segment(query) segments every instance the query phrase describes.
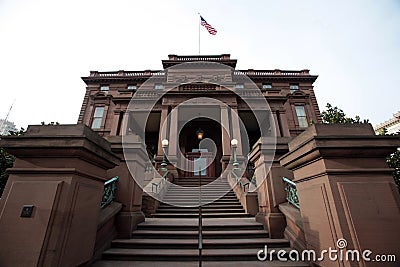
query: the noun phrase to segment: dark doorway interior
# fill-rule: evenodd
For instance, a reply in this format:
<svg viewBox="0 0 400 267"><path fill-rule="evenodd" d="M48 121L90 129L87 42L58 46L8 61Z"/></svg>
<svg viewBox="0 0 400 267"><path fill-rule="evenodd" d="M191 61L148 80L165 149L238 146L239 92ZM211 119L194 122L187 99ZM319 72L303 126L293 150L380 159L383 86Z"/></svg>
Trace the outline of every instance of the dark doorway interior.
<svg viewBox="0 0 400 267"><path fill-rule="evenodd" d="M182 129L179 136L179 143L180 149L183 155L187 155L187 153L198 152L200 141L197 137L196 132L200 129L204 132L203 136L203 140L207 138L211 139L215 142L216 147L211 146L204 142L204 146L201 146L202 151L206 151L215 153L216 155L215 159L213 163L214 173L215 177L218 177L221 173L221 167L222 147L221 124L213 120L206 118L197 118L185 124Z"/></svg>

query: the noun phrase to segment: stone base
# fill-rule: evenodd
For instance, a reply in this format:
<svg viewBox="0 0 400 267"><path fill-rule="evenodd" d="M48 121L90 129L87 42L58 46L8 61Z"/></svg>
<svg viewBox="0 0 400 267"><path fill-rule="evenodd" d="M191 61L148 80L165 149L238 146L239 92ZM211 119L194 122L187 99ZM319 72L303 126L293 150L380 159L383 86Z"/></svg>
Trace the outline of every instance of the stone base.
<svg viewBox="0 0 400 267"><path fill-rule="evenodd" d="M266 217L266 221L268 226L268 230L270 235L270 238L283 238L286 225L286 221L285 216L281 213L268 213Z"/></svg>
<svg viewBox="0 0 400 267"><path fill-rule="evenodd" d="M155 213L159 205L159 201L157 200L151 196L145 193L144 193L142 197L142 211L146 217L150 217L151 215Z"/></svg>
<svg viewBox="0 0 400 267"><path fill-rule="evenodd" d="M135 212L121 212L116 218L117 238L124 238L126 239L131 238L132 234L133 231L136 230L138 224L145 221L145 216L142 211L139 211Z"/></svg>
<svg viewBox="0 0 400 267"><path fill-rule="evenodd" d="M255 216L255 220L263 225L265 230L267 230L268 229L266 221L266 214L262 212L258 212Z"/></svg>
<svg viewBox="0 0 400 267"><path fill-rule="evenodd" d="M285 216L281 213L267 213L259 212L255 217L257 222L261 223L263 224L265 229L269 232L270 238L283 238L286 225L286 221Z"/></svg>

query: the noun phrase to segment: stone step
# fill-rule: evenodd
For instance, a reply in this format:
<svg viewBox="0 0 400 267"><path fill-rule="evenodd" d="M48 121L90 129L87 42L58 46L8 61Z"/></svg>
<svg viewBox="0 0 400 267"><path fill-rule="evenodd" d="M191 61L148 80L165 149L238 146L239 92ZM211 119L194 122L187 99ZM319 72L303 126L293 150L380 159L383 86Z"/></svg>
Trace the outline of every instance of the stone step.
<svg viewBox="0 0 400 267"><path fill-rule="evenodd" d="M165 204L172 203L177 206L182 207L180 206L187 207L189 206L196 207L198 206L198 200L188 200L176 199L172 201L170 200L168 201L164 200L164 201L168 202L163 204ZM217 200L208 202L203 200L203 206L208 205L226 205L237 204L239 203L238 200L229 200L219 199Z"/></svg>
<svg viewBox="0 0 400 267"><path fill-rule="evenodd" d="M169 249L194 248L194 249L198 248L198 238L190 239L180 239L176 238L164 239L142 239L136 238L134 239L117 239L113 240L111 244L112 248L126 248L137 249L141 248L164 249ZM219 249L240 248L244 249L251 248L256 248L262 249L266 245L270 248L282 248L287 247L290 245L288 241L284 239L256 238L245 238L241 239L230 238L226 239L203 239L203 249Z"/></svg>
<svg viewBox="0 0 400 267"><path fill-rule="evenodd" d="M202 180L201 182L206 184L210 184L209 185L205 187L211 187L215 185L220 185L229 186L229 184L228 182L214 181L204 181ZM188 183L191 184L199 184L199 181L197 180L175 180L171 183L178 184Z"/></svg>
<svg viewBox="0 0 400 267"><path fill-rule="evenodd" d="M216 184L202 183L201 186L203 188L215 189L220 188L233 189L228 185L220 184ZM174 188L186 188L190 189L194 187L199 188L200 186L200 184L196 183L186 183L181 182L183 183L172 183L175 184Z"/></svg>
<svg viewBox="0 0 400 267"><path fill-rule="evenodd" d="M200 190L196 189L197 190L179 189L170 189L172 190L168 190L168 194L200 194ZM214 190L202 189L201 192L203 194L209 194L213 193L220 194L236 194L231 190L227 191L223 190Z"/></svg>
<svg viewBox="0 0 400 267"><path fill-rule="evenodd" d="M236 209L241 208L242 210L242 206L240 204L240 203L233 204L227 205L229 204L219 204L211 203L213 204L209 204L202 206L203 211L204 210L209 209ZM176 206L166 204L162 203L164 204L159 205L159 209L173 209L177 208ZM193 207L177 207L183 209L193 209Z"/></svg>
<svg viewBox="0 0 400 267"><path fill-rule="evenodd" d="M110 260L145 260L150 261L155 259L163 261L179 260L180 261L191 261L198 260L199 254L199 250L195 249L137 249L115 248L111 248L103 253L103 259ZM257 254L259 250L264 248L227 249L202 249L202 256L203 260L230 261L244 260L257 261ZM278 249L268 251L268 258L275 259ZM279 248L279 250L283 250L289 252L291 248Z"/></svg>
<svg viewBox="0 0 400 267"><path fill-rule="evenodd" d="M270 235L265 230L261 229L252 229L248 230L244 229L224 230L203 230L203 239L208 239L231 238L266 238ZM150 230L137 230L132 233L132 238L150 238L148 239L156 238L154 239L161 238L166 239L179 237L181 239L192 239L198 238L198 229L186 230L160 230L152 229Z"/></svg>
<svg viewBox="0 0 400 267"><path fill-rule="evenodd" d="M183 183L187 182L192 183L198 183L201 181L197 179L175 179L171 182L176 183ZM206 183L223 184L230 184L226 181L216 180L205 179L202 179L201 182Z"/></svg>
<svg viewBox="0 0 400 267"><path fill-rule="evenodd" d="M172 231L177 231L198 230L198 218L178 218L180 219L172 218L146 218L146 221L138 225L138 230L149 230ZM263 230L263 225L255 221L254 216L253 218L249 217L250 218L224 218L223 220L216 218L203 218L203 229L206 231L224 231L247 230Z"/></svg>
<svg viewBox="0 0 400 267"><path fill-rule="evenodd" d="M221 196L219 197L225 196L236 197L236 194L234 194L226 192L204 192L204 191L200 193L201 192L172 192L168 191L166 195L171 196L179 195L180 196L201 196L199 195L205 196L209 195L210 196Z"/></svg>
<svg viewBox="0 0 400 267"><path fill-rule="evenodd" d="M201 200L202 205L206 205L211 204L217 201L222 202L220 201L225 201L233 203L241 203L235 198L227 198L207 197L197 198L181 197L170 197L166 198L163 198L163 201L167 203L172 203L170 204L175 205L175 201L177 203L181 202L185 203L193 203L196 205L198 205L199 201Z"/></svg>
<svg viewBox="0 0 400 267"><path fill-rule="evenodd" d="M172 195L166 194L164 198L164 199L173 198L178 198L191 199L198 198L200 197L200 193L199 195L179 195L181 194ZM201 197L204 199L208 199L217 197L220 199L236 199L237 201L237 197L234 195L221 196L215 195L207 195L201 194Z"/></svg>
<svg viewBox="0 0 400 267"><path fill-rule="evenodd" d="M92 265L92 267L175 267L179 266L192 267L198 267L199 265L198 260L194 261L186 261L183 263L176 259L175 261L171 260L172 261L148 261L150 262L131 260L132 261L108 260L102 260L97 262ZM307 263L301 262L293 262L289 261L285 262L277 261L266 262L260 261L234 261L236 262L228 261L213 261L207 260L202 262L202 267L232 267L236 266L257 267L311 267Z"/></svg>
<svg viewBox="0 0 400 267"><path fill-rule="evenodd" d="M186 208L166 209L159 208L156 212L157 214L166 213L194 213L198 215L199 210L198 208L190 209ZM213 209L202 209L202 214L215 213L245 213L245 211L243 208L231 209L219 209L215 208Z"/></svg>
<svg viewBox="0 0 400 267"><path fill-rule="evenodd" d="M237 195L232 192L224 191L202 191L201 194L204 195L215 195L222 196L226 195L231 196L235 196ZM200 192L198 191L168 191L166 195L171 195L169 196L176 195L200 195Z"/></svg>
<svg viewBox="0 0 400 267"><path fill-rule="evenodd" d="M251 215L247 213L231 213L225 212L227 213L218 212L220 213L207 213L203 214L204 219L205 218L228 218L226 217L233 218L241 218L250 217ZM155 213L151 215L151 216L155 218L198 218L198 213L164 213L166 214L160 213Z"/></svg>

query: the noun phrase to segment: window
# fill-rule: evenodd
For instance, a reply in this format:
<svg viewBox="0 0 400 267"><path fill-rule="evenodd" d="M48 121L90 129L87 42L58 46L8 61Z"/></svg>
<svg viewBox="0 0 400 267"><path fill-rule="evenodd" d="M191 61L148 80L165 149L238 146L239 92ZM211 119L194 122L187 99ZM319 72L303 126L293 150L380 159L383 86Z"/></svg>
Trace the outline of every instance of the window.
<svg viewBox="0 0 400 267"><path fill-rule="evenodd" d="M264 83L266 84L262 84L262 89L272 89L272 84L268 83Z"/></svg>
<svg viewBox="0 0 400 267"><path fill-rule="evenodd" d="M101 128L101 125L104 111L104 107L96 107L95 110L92 123L92 129L97 129Z"/></svg>
<svg viewBox="0 0 400 267"><path fill-rule="evenodd" d="M244 84L240 83L235 85L235 89L244 89Z"/></svg>
<svg viewBox="0 0 400 267"><path fill-rule="evenodd" d="M292 93L296 91L297 90L299 90L299 88L298 84L290 84L290 93Z"/></svg>
<svg viewBox="0 0 400 267"><path fill-rule="evenodd" d="M126 89L131 90L136 90L137 88L137 86L135 85L128 85L128 88Z"/></svg>
<svg viewBox="0 0 400 267"><path fill-rule="evenodd" d="M106 93L107 94L109 90L109 86L107 85L104 85L100 86L100 91Z"/></svg>
<svg viewBox="0 0 400 267"><path fill-rule="evenodd" d="M306 115L305 111L304 106L295 106L296 113L300 129L301 128L307 128L308 126L307 118Z"/></svg>
<svg viewBox="0 0 400 267"><path fill-rule="evenodd" d="M164 88L164 85L162 84L155 84L154 87L154 89L161 90L165 89Z"/></svg>

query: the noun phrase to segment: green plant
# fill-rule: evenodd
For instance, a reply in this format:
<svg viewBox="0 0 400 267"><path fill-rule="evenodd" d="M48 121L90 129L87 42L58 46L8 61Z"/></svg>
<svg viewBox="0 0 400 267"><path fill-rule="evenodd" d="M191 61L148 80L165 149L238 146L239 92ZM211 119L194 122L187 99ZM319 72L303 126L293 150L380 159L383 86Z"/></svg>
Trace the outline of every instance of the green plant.
<svg viewBox="0 0 400 267"><path fill-rule="evenodd" d="M400 147L397 151L389 155L386 159L387 162L389 167L394 169L393 176L395 182L399 189L400 190ZM379 133L379 135L400 135L400 131L394 134L390 134L386 133L388 132L386 128L382 128Z"/></svg>
<svg viewBox="0 0 400 267"><path fill-rule="evenodd" d="M347 117L343 110L337 107L333 107L330 103L327 103L326 107L327 109L321 113L322 123L327 124L334 124L355 123L369 123L368 119L361 120L359 116L355 116L355 118L353 118Z"/></svg>
<svg viewBox="0 0 400 267"><path fill-rule="evenodd" d="M11 168L13 165L15 158L15 157L11 155L4 150L4 148L0 148L0 196L2 195L8 179L8 174L6 171L7 168ZM15 132L13 131L9 131L9 135L15 136L19 136L24 134L25 130L24 128L19 128L21 129Z"/></svg>
<svg viewBox="0 0 400 267"><path fill-rule="evenodd" d="M1 196L7 182L8 178L8 174L6 171L7 168L11 168L13 165L15 158L4 150L3 148L0 148L0 196Z"/></svg>
<svg viewBox="0 0 400 267"><path fill-rule="evenodd" d="M387 157L387 162L389 166L389 167L394 169L393 176L395 182L399 189L400 189L400 150L397 150L397 151L391 154Z"/></svg>

